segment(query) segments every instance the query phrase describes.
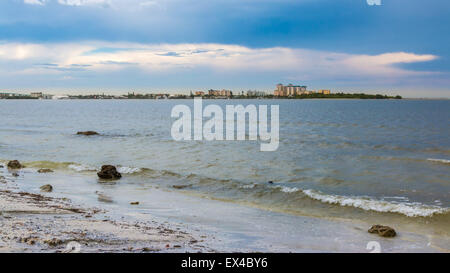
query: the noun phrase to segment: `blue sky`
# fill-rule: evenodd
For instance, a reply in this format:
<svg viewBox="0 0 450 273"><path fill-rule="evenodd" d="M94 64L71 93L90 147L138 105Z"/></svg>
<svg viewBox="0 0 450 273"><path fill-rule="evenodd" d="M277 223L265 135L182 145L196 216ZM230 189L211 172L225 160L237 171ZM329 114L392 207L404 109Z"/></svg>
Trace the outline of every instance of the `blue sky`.
<svg viewBox="0 0 450 273"><path fill-rule="evenodd" d="M121 93L129 91L154 92L158 91L183 92L213 88L225 88L237 91L252 89L271 91L277 82L307 85L311 89L330 89L340 91L399 94L409 97L450 97L450 2L445 0L418 1L381 0L381 5L369 6L366 0L144 0L1 0L0 5L0 90L23 92L41 90L51 93L94 93L98 92Z"/></svg>

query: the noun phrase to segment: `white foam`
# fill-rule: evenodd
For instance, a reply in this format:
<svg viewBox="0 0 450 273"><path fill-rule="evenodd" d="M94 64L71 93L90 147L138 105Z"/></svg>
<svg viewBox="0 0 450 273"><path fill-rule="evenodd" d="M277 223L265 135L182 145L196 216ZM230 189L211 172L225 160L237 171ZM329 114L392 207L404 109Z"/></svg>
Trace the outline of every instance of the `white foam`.
<svg viewBox="0 0 450 273"><path fill-rule="evenodd" d="M78 172L91 171L95 171L98 170L94 167L86 165L80 164L72 164L67 167Z"/></svg>
<svg viewBox="0 0 450 273"><path fill-rule="evenodd" d="M426 159L429 161L441 163L448 164L450 164L450 160L444 159L438 159L428 158L430 159Z"/></svg>
<svg viewBox="0 0 450 273"><path fill-rule="evenodd" d="M126 167L122 166L117 168L118 172L124 174L130 174L137 173L142 171L142 169L138 168Z"/></svg>
<svg viewBox="0 0 450 273"><path fill-rule="evenodd" d="M388 212L399 213L411 217L415 217L419 216L426 217L447 212L448 209L435 206L431 206L417 203L405 203L382 201L364 197L351 197L325 194L312 190L303 190L304 194L313 199L326 203L354 207L369 211Z"/></svg>
<svg viewBox="0 0 450 273"><path fill-rule="evenodd" d="M255 188L257 184L248 184L246 185L240 186L240 188L247 189L251 189Z"/></svg>
<svg viewBox="0 0 450 273"><path fill-rule="evenodd" d="M279 186L277 187L283 192L288 193L292 193L300 191L301 190L295 187L291 187Z"/></svg>

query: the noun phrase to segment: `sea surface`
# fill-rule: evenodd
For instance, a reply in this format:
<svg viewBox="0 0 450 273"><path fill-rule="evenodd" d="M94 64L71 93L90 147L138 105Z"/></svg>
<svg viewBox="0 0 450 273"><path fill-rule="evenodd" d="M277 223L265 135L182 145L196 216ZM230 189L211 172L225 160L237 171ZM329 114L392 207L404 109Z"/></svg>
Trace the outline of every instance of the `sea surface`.
<svg viewBox="0 0 450 273"><path fill-rule="evenodd" d="M425 229L429 232L448 236L450 228L450 100L203 100L204 105L217 104L225 110L225 105L234 104L279 105L280 113L279 149L273 152L260 152L260 141L174 141L171 136L172 123L171 110L176 104L185 104L193 108L193 100L0 100L0 163L17 158L29 168L50 168L62 173L82 175L91 179L89 183L81 183L75 190L99 200L98 183L95 172L104 164L117 165L125 177L102 191L112 199L123 189L124 194L131 194L130 188L149 190L150 185L161 189L259 208L291 215L308 215L319 217L366 220L387 223L393 222ZM96 130L100 136L79 136L76 131ZM48 181L52 183L52 174L45 174ZM186 187L176 190L173 185Z"/></svg>

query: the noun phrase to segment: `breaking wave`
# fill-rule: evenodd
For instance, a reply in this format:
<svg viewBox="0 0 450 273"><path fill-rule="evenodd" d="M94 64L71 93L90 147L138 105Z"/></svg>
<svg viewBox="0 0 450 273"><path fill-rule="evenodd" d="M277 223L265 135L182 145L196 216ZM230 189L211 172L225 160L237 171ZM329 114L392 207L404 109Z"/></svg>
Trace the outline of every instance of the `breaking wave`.
<svg viewBox="0 0 450 273"><path fill-rule="evenodd" d="M354 207L362 209L367 211L386 212L399 213L411 217L419 217L417 216L426 217L448 212L448 209L416 203L409 203L391 202L363 197L353 197L334 195L329 195L316 191L308 189L302 191L306 196L324 203L335 204L342 206Z"/></svg>
<svg viewBox="0 0 450 273"><path fill-rule="evenodd" d="M436 159L430 158L426 160L434 162L438 163L449 164L450 164L450 160L444 159Z"/></svg>
<svg viewBox="0 0 450 273"><path fill-rule="evenodd" d="M143 169L139 168L130 167L120 166L121 167L117 167L119 168L117 169L119 173L126 174L130 174L139 173L143 171Z"/></svg>
<svg viewBox="0 0 450 273"><path fill-rule="evenodd" d="M74 170L78 172L93 171L97 171L97 168L90 166L82 164L72 164L68 165L68 168Z"/></svg>

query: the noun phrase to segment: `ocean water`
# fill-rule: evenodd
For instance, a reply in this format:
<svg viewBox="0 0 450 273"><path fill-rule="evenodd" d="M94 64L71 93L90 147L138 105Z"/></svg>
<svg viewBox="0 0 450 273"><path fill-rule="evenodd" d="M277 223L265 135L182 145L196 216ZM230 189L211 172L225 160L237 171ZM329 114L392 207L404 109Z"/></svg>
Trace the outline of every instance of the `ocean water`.
<svg viewBox="0 0 450 273"><path fill-rule="evenodd" d="M178 104L193 106L192 100L94 100L28 101L0 100L0 161L4 163L17 158L29 168L51 168L62 173L82 175L91 179L96 178L95 171L105 164L117 165L125 177L114 184L114 192L134 187L146 189L145 185L152 185L169 191L173 191L290 214L357 219L391 221L435 227L438 233L448 235L450 219L450 100L204 100L203 105L218 104L224 108L228 104L280 105L280 146L275 152L261 152L259 141L174 141L170 133L172 124L171 109ZM100 136L78 136L76 131L95 130ZM80 192L90 192L89 185L84 183ZM173 189L174 184L186 186L183 190ZM52 177L50 173L47 178L51 184Z"/></svg>

